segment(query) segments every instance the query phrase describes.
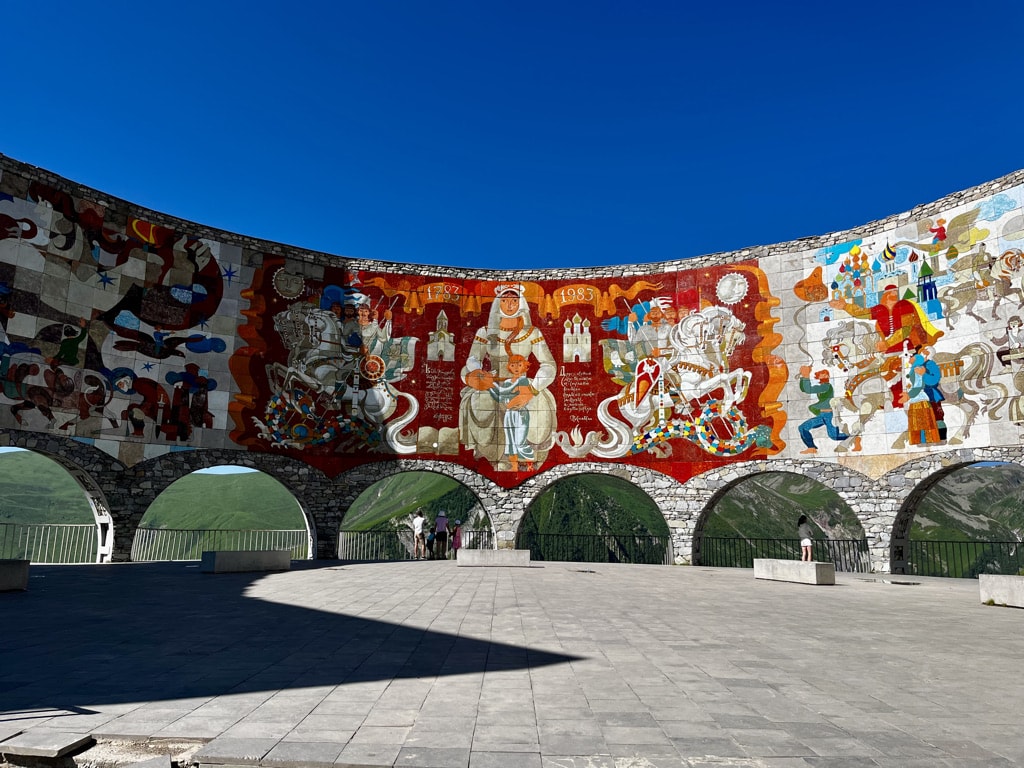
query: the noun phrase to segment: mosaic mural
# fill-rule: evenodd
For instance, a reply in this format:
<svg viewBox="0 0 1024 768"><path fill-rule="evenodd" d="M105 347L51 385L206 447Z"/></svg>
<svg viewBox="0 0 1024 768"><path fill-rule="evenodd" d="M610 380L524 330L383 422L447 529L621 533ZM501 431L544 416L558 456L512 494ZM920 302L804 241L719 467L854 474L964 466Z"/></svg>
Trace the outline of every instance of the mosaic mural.
<svg viewBox="0 0 1024 768"><path fill-rule="evenodd" d="M576 461L642 464L682 480L729 462L805 454L833 460L891 462L950 445L1017 444L1024 413L1024 208L1019 187L868 237L810 250L770 249L759 259L680 262L680 269L620 268L614 277L558 277L553 271L515 279L425 276L415 266L263 252L223 233L209 238L198 225L149 220L128 206L6 169L0 182L0 426L47 431L92 443L129 464L170 451L209 447L286 453L334 474L363 463L404 457L455 461L510 487L553 465Z"/></svg>

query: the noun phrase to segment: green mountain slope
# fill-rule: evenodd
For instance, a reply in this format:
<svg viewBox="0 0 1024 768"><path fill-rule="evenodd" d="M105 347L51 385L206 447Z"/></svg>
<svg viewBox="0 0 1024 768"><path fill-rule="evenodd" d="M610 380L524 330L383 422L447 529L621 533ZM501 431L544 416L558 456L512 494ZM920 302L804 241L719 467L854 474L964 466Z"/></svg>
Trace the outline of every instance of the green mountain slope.
<svg viewBox="0 0 1024 768"><path fill-rule="evenodd" d="M1024 532L1024 470L1015 465L1001 464L993 466L974 466L954 472L943 478L929 491L918 505L911 531L911 539L961 541L978 540L1001 541L1020 541Z"/></svg>
<svg viewBox="0 0 1024 768"><path fill-rule="evenodd" d="M864 532L855 514L835 492L809 478L792 473L772 472L754 476L736 485L720 498L708 516L703 533L710 537L727 537L789 539L796 538L796 523L801 514L805 514L820 531L821 538L842 539L862 539Z"/></svg>
<svg viewBox="0 0 1024 768"><path fill-rule="evenodd" d="M60 465L44 456L28 451L19 451L0 454L0 523L41 524L86 524L94 522L94 517L89 503L82 488Z"/></svg>
<svg viewBox="0 0 1024 768"><path fill-rule="evenodd" d="M451 520L462 520L468 529L485 529L491 527L473 492L457 481L437 473L416 471L397 474L380 481L359 496L350 507L343 520L342 527L348 530L367 530L379 527L392 527L398 525L411 525L412 516L417 508L422 508L427 519L431 521L442 508Z"/></svg>
<svg viewBox="0 0 1024 768"><path fill-rule="evenodd" d="M659 563L664 561L667 543L650 540L652 536L668 536L668 526L654 502L644 493L628 482L612 476L589 474L570 477L555 483L538 497L529 507L521 525L517 540L517 547L530 549L534 559L584 562L607 561L646 563Z"/></svg>
<svg viewBox="0 0 1024 768"><path fill-rule="evenodd" d="M302 512L293 496L285 487L271 476L256 472L222 475L193 473L173 483L151 505L142 519L143 527L195 530L225 529L248 530L290 530L306 528Z"/></svg>

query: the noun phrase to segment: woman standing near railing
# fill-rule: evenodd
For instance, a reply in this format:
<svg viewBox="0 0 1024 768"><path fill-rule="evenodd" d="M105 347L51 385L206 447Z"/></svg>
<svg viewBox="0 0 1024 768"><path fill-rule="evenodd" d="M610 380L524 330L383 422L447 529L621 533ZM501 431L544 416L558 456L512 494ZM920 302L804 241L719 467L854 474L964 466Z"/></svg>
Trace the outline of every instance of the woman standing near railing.
<svg viewBox="0 0 1024 768"><path fill-rule="evenodd" d="M798 520L797 527L797 534L800 539L801 551L801 561L808 562L812 561L812 543L813 533L806 515L801 515Z"/></svg>

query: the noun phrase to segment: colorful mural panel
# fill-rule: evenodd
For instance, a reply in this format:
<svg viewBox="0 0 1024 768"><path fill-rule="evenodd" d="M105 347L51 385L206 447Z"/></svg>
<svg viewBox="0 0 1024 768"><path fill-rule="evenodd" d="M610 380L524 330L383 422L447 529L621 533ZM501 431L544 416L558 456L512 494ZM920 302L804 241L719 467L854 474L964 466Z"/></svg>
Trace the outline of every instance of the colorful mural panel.
<svg viewBox="0 0 1024 768"><path fill-rule="evenodd" d="M503 483L514 484L551 463L575 459L655 462L666 471L685 474L694 458L709 462L773 447L773 421L746 398L755 379L761 392L769 378L751 353L766 341L757 336L756 307L767 302L763 276L750 264L717 269L711 302L698 284L688 288L640 278L624 285L607 279L567 284L554 281L428 281L409 276L325 268L322 279L305 278L300 264L267 259L244 296L254 308L240 334L248 343L231 362L236 379L253 385L232 407L234 442L251 448L301 452L302 458L328 470L353 453L362 461L400 456L441 457L459 461Z"/></svg>
<svg viewBox="0 0 1024 768"><path fill-rule="evenodd" d="M798 455L889 466L922 452L960 445L1019 444L1024 414L1024 201L1020 185L861 237L810 249L768 248L757 260L696 259L671 269L639 266L594 273L472 274L317 256L286 248L269 254L187 223L148 215L67 184L52 186L7 162L0 189L0 426L54 432L90 442L129 464L173 450L211 447L284 453L334 474L363 463L401 458L441 459L472 468L509 488L554 465L577 461L638 464L682 480L730 462Z"/></svg>

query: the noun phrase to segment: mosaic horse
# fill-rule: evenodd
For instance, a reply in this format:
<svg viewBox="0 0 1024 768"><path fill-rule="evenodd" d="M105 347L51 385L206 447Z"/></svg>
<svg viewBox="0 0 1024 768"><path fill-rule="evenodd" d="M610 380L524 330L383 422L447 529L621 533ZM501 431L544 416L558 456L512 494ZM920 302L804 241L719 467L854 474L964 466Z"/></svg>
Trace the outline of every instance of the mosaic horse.
<svg viewBox="0 0 1024 768"><path fill-rule="evenodd" d="M669 347L658 357L641 358L634 344L624 340L601 340L606 369L622 387L619 394L605 399L598 405L598 418L606 432L589 432L585 438L577 428L570 434L563 432L556 433L555 442L573 459L592 454L600 458L616 458L653 449L666 455L671 451L665 443L679 436L697 444L711 454L736 454L756 444L764 446L769 437L761 427L750 431L738 406L747 396L751 374L743 369L730 370L730 358L744 338L743 325L728 309L714 306L690 314L668 330Z"/></svg>
<svg viewBox="0 0 1024 768"><path fill-rule="evenodd" d="M865 425L891 400L892 366L886 365L891 355L876 350L880 337L874 325L865 321L849 320L832 327L823 341L822 363L840 371L840 376L836 377L836 397L832 399L833 414L838 426L850 437L841 444L845 451L851 443L857 450ZM948 442L955 446L970 436L970 429L981 414L998 420L1000 411L1009 399L1009 392L1003 384L991 380L996 358L993 348L979 342L971 342L955 353L940 352L931 356L943 374L937 385L945 398L944 405L957 407L964 414L964 422ZM902 353L904 367L908 364L912 352ZM904 447L905 433L893 447Z"/></svg>
<svg viewBox="0 0 1024 768"><path fill-rule="evenodd" d="M968 281L955 285L944 291L940 297L946 319L946 325L950 330L954 327L958 315L962 312L984 324L987 319L974 312L979 302L991 300L993 304L991 312L991 319L997 319L1000 304L1014 297L1018 305L1024 304L1024 287L1021 279L1024 274L1024 254L1019 248L1010 248L995 258L989 266L980 268L976 277L972 276Z"/></svg>
<svg viewBox="0 0 1024 768"><path fill-rule="evenodd" d="M349 342L337 315L305 303L297 303L274 316L274 326L288 351L287 363L274 362L267 366L267 379L275 392L268 401L263 420L252 418L262 436L277 447L302 448L309 445L323 445L349 434L372 448L410 454L415 448L401 431L418 414L418 402L410 395L396 391L392 384L404 375L405 366L411 366L415 339L389 340L383 357L370 354ZM396 413L400 398L409 404L404 414L385 429L380 428Z"/></svg>

